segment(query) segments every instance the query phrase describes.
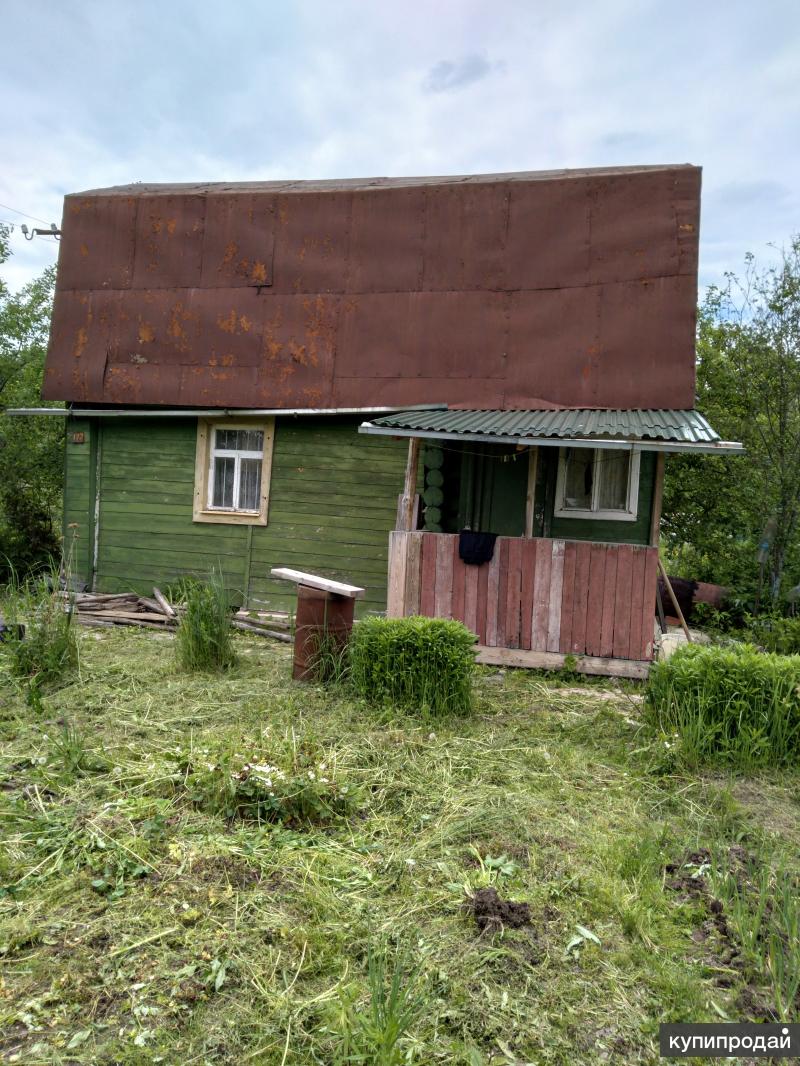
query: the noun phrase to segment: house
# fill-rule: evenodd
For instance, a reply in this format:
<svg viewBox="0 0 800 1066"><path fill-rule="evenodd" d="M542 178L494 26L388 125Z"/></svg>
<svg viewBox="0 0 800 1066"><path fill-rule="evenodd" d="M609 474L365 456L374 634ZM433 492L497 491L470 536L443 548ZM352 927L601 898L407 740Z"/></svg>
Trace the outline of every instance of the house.
<svg viewBox="0 0 800 1066"><path fill-rule="evenodd" d="M574 653L587 668L640 672L652 655L658 521L665 452L732 450L693 409L700 169L682 165L430 178L180 185L130 185L69 195L65 202L57 286L43 396L67 401L65 528L75 577L98 590L149 589L221 564L232 592L251 607L288 607L293 593L268 575L275 564L319 572L366 586L362 610L385 610L391 612L461 617L476 632L488 660L553 664ZM460 560L459 531L499 534L491 559L479 566Z"/></svg>

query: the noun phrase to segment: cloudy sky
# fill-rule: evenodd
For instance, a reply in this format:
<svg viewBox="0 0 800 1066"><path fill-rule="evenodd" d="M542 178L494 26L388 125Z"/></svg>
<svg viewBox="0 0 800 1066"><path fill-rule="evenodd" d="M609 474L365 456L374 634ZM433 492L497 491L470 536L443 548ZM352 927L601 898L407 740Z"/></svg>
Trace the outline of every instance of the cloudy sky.
<svg viewBox="0 0 800 1066"><path fill-rule="evenodd" d="M720 280L725 270L740 270L747 250L765 259L800 228L800 4L795 0L496 0L382 0L213 0L5 0L0 9L4 45L0 76L0 220L31 225L60 221L64 193L132 181L181 181L468 173L626 164L690 162L704 166L700 285ZM56 258L54 240L25 241L17 227L4 275L15 288Z"/></svg>

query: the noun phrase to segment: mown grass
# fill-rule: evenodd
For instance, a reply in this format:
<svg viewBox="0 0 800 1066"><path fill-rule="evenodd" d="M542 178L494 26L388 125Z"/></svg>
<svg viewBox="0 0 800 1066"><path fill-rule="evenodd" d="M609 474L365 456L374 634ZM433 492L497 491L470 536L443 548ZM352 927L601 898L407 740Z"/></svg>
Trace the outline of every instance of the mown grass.
<svg viewBox="0 0 800 1066"><path fill-rule="evenodd" d="M692 777L665 742L640 724L640 697L629 689L556 683L526 672L479 673L473 716L428 723L368 707L332 690L290 682L290 651L237 635L237 663L223 674L186 674L177 665L170 636L124 631L80 634L81 680L45 696L41 710L31 708L0 654L0 1059L36 1063L346 1063L493 1064L656 1063L658 1022L778 1016L779 1006L757 937L747 952L736 949L735 892L757 909L758 888L735 880L743 852L784 880L798 876L796 851L763 824L758 805L732 798L740 779ZM468 909L470 895L485 885L530 906L530 926L480 933ZM276 805L265 782L276 766L291 780L326 775L326 788ZM748 797L784 789L783 819L796 819L796 776L747 779ZM729 939L708 926L716 878L731 875L742 890L719 882L732 906ZM246 786L255 764L262 776L256 797ZM332 805L329 784L353 802ZM237 773L233 801L225 789Z"/></svg>

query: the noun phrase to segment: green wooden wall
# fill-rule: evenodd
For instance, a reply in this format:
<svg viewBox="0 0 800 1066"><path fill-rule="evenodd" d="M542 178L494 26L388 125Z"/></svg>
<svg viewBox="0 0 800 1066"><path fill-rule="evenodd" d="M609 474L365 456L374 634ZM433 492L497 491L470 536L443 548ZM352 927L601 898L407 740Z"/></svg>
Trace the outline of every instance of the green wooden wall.
<svg viewBox="0 0 800 1066"><path fill-rule="evenodd" d="M398 494L402 492L407 442L357 434L356 419L324 418L277 418L272 467L269 516L267 527L195 523L192 519L196 431L196 419L105 419L93 421L94 446L99 448L100 494L96 586L99 591L133 590L148 593L154 584L165 585L184 575L203 574L219 564L236 599L258 608L289 609L295 601L294 587L268 578L273 566L290 566L364 585L368 590L360 610L385 609L388 533L394 527ZM68 444L64 519L90 528L94 487L83 453ZM77 570L90 582L89 555L82 541ZM66 439L79 423L71 419Z"/></svg>
<svg viewBox="0 0 800 1066"><path fill-rule="evenodd" d="M97 459L97 436L94 423L81 419L69 419L65 436L65 476L63 520L64 551L72 574L77 580L91 583L92 548L94 537L94 512Z"/></svg>

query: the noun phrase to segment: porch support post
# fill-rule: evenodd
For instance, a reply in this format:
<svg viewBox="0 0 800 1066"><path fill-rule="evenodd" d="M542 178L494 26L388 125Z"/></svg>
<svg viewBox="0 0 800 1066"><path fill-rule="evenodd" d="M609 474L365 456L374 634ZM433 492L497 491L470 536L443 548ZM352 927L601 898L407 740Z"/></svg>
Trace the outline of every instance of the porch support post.
<svg viewBox="0 0 800 1066"><path fill-rule="evenodd" d="M409 531L413 530L414 508L421 441L419 437L410 437L403 494L401 499L399 529L403 531Z"/></svg>
<svg viewBox="0 0 800 1066"><path fill-rule="evenodd" d="M651 516L650 539L650 545L657 548L659 544L660 526L662 507L665 460L664 452L658 452L656 459L656 466Z"/></svg>
<svg viewBox="0 0 800 1066"><path fill-rule="evenodd" d="M529 458L526 505L525 528L524 536L527 538L532 538L534 534L535 510L535 496L538 467L538 445L529 449Z"/></svg>

